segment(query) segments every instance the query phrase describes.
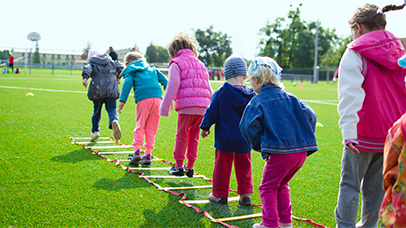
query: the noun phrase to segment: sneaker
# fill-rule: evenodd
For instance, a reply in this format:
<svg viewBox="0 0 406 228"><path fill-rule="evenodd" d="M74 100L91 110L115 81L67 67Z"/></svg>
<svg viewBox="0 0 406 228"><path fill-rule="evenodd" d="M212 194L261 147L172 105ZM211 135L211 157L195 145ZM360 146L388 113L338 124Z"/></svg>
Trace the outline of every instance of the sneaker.
<svg viewBox="0 0 406 228"><path fill-rule="evenodd" d="M194 173L194 169L187 169L186 167L186 163L183 167L184 172L187 176L192 178Z"/></svg>
<svg viewBox="0 0 406 228"><path fill-rule="evenodd" d="M96 132L91 133L91 140L92 142L98 139L100 136L98 131L94 131Z"/></svg>
<svg viewBox="0 0 406 228"><path fill-rule="evenodd" d="M239 204L247 206L251 206L251 198L249 194L241 194L239 200Z"/></svg>
<svg viewBox="0 0 406 228"><path fill-rule="evenodd" d="M279 222L279 228L293 228L292 223L283 223Z"/></svg>
<svg viewBox="0 0 406 228"><path fill-rule="evenodd" d="M221 198L215 197L211 192L208 196L209 201L220 204L224 205L228 203L228 198Z"/></svg>
<svg viewBox="0 0 406 228"><path fill-rule="evenodd" d="M138 165L141 159L140 152L138 149L137 151L135 151L129 163L129 165L139 166Z"/></svg>
<svg viewBox="0 0 406 228"><path fill-rule="evenodd" d="M144 155L139 162L140 164L149 165L151 164L151 155Z"/></svg>
<svg viewBox="0 0 406 228"><path fill-rule="evenodd" d="M272 228L270 227L264 226L262 223L256 223L251 227L256 228Z"/></svg>
<svg viewBox="0 0 406 228"><path fill-rule="evenodd" d="M120 140L121 138L121 131L120 126L117 120L114 120L111 124L114 134L114 138L117 140Z"/></svg>
<svg viewBox="0 0 406 228"><path fill-rule="evenodd" d="M168 174L176 176L184 176L184 172L183 167L177 168L176 169L176 165L173 165L172 167L167 170Z"/></svg>

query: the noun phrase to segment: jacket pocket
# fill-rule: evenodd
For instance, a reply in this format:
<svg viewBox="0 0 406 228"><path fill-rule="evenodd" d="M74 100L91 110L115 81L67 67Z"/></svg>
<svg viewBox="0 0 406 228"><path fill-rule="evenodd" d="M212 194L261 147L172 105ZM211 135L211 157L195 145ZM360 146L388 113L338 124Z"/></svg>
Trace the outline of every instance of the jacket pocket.
<svg viewBox="0 0 406 228"><path fill-rule="evenodd" d="M91 100L95 100L99 99L100 93L100 85L96 84L92 79L92 83L91 81L88 92L88 98Z"/></svg>

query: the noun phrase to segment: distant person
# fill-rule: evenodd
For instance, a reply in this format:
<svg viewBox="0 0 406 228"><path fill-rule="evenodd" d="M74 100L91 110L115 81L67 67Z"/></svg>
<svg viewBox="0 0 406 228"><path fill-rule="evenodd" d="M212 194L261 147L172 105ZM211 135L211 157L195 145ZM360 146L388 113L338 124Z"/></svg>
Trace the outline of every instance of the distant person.
<svg viewBox="0 0 406 228"><path fill-rule="evenodd" d="M8 72L7 67L4 67L3 74L7 74Z"/></svg>
<svg viewBox="0 0 406 228"><path fill-rule="evenodd" d="M109 54L111 58L113 61L118 60L118 55L117 54L111 46L109 48Z"/></svg>
<svg viewBox="0 0 406 228"><path fill-rule="evenodd" d="M160 115L159 114L159 110L162 100L162 84L164 91L166 88L168 80L159 70L154 67L150 67L142 54L138 52L128 52L124 58L125 68L121 74L124 78L124 82L122 88L121 95L119 99L119 114L124 107L132 88L134 91L134 98L136 105L136 126L133 132L134 139L132 145L134 148L134 153L129 163L131 165L138 165L138 163L147 165L151 165L151 157L152 149L154 149L155 139L159 124ZM141 159L140 153L145 139L145 150L144 155Z"/></svg>
<svg viewBox="0 0 406 228"><path fill-rule="evenodd" d="M121 139L121 129L118 121L119 117L117 112L116 101L120 95L120 90L116 81L122 76L120 74L124 67L122 63L118 61L113 61L108 54L101 54L91 50L88 55L89 61L84 65L82 73L83 80L83 84L86 88L88 85L88 77L92 78L88 91L88 98L93 101L94 109L92 116L92 126L91 141L97 140L99 137L101 114L104 103L109 117L109 128L114 130L114 138L117 140Z"/></svg>
<svg viewBox="0 0 406 228"><path fill-rule="evenodd" d="M287 228L292 228L292 206L290 197L289 182L303 165L308 155L318 150L315 134L316 114L309 105L292 94L284 91L281 81L281 72L282 68L272 59L268 57L257 57L251 63L248 69L250 82L252 87L258 94L254 97L246 107L239 126L243 136L253 150L261 152L263 158L266 162L262 176L262 181L259 187L259 191L262 203L262 224L254 224L254 228L280 227Z"/></svg>
<svg viewBox="0 0 406 228"><path fill-rule="evenodd" d="M227 204L230 187L230 180L233 163L237 182L237 192L240 196L239 203L247 206L251 205L251 198L250 196L253 192L253 183L251 157L251 147L244 139L239 128L239 124L245 108L250 101L256 94L253 89L244 85L247 73L247 68L246 63L240 56L229 56L224 63L224 67L226 82L217 90L213 94L210 104L205 113L200 128L202 129L201 134L202 138L207 137L210 133L211 126L215 123L215 155L213 175L213 184L212 193L208 194L208 199L212 202L223 204Z"/></svg>
<svg viewBox="0 0 406 228"><path fill-rule="evenodd" d="M206 68L208 65L206 59L203 59L203 63L205 66Z"/></svg>
<svg viewBox="0 0 406 228"><path fill-rule="evenodd" d="M210 103L210 99L213 92L209 82L207 70L203 63L197 57L197 48L198 44L195 37L180 33L173 38L168 45L167 49L172 59L169 61L169 79L168 84L160 109L160 116L168 116L172 106L173 100L175 100L175 109L178 113L177 128L174 150L173 152L175 161L175 165L166 171L171 175L178 176L185 176L185 172L188 177L193 177L194 169L194 164L197 159L200 125L204 114ZM186 153L187 163L183 165Z"/></svg>
<svg viewBox="0 0 406 228"><path fill-rule="evenodd" d="M14 67L13 69L14 63L14 57L10 52L9 54L9 68L11 68L11 72L14 72Z"/></svg>
<svg viewBox="0 0 406 228"><path fill-rule="evenodd" d="M16 68L15 74L20 74L19 68Z"/></svg>
<svg viewBox="0 0 406 228"><path fill-rule="evenodd" d="M404 78L406 74L406 70L399 66L397 60L405 54L404 47L398 38L385 29L387 23L385 13L392 10L402 9L405 5L399 6L391 5L380 8L373 4L366 4L358 8L349 21L353 40L348 46L343 55L339 66L338 89L338 113L340 117L339 124L342 134L344 147L343 151L341 169L341 178L335 215L337 226L341 228L350 227L378 227L379 212L384 194L382 187L383 175L382 177L384 144L389 129L395 121L401 117L406 111L406 92ZM357 224L357 218L360 192L362 195L361 200L362 202L360 220Z"/></svg>

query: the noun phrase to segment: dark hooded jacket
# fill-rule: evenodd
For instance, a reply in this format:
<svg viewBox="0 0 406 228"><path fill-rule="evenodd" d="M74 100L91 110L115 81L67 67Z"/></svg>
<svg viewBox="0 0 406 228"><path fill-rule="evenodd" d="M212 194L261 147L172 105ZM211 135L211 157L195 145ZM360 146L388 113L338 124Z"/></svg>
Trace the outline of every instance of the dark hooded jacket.
<svg viewBox="0 0 406 228"><path fill-rule="evenodd" d="M244 87L236 87L226 81L223 86L214 92L210 104L205 113L200 128L206 131L210 129L211 125L215 124L215 148L222 151L240 153L249 153L252 149L243 137L239 128L239 124L245 108L250 101L256 94L252 88L246 86Z"/></svg>
<svg viewBox="0 0 406 228"><path fill-rule="evenodd" d="M116 79L121 77L121 72L125 66L121 62L117 61L113 61L108 54L104 54L99 56L94 56L84 65L82 73L82 77L88 79L90 76L92 79L89 86L88 93L88 98L91 100L96 100L106 98L113 98L118 99L120 95L120 91Z"/></svg>

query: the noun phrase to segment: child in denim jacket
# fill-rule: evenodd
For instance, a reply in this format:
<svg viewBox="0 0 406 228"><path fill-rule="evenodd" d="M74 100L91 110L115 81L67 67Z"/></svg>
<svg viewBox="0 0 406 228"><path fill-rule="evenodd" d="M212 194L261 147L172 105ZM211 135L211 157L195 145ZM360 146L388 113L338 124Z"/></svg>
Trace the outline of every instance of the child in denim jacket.
<svg viewBox="0 0 406 228"><path fill-rule="evenodd" d="M253 88L258 94L251 101L246 108L240 123L240 128L243 136L250 146L255 150L261 152L262 156L266 161L263 173L262 182L259 188L261 198L263 206L262 211L263 220L261 224L256 224L252 227L260 228L273 227L292 227L292 217L289 186L289 182L305 162L307 155L318 150L316 139L314 133L316 122L316 113L304 102L297 98L292 94L284 91L280 78L282 68L272 59L268 57L257 57L251 63L248 70L251 84Z"/></svg>

